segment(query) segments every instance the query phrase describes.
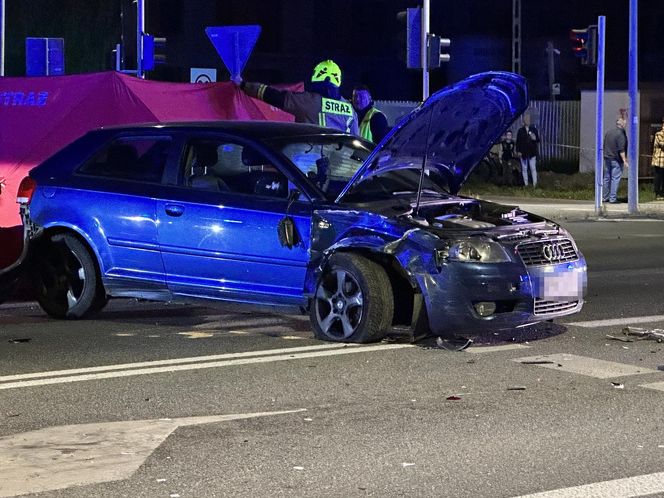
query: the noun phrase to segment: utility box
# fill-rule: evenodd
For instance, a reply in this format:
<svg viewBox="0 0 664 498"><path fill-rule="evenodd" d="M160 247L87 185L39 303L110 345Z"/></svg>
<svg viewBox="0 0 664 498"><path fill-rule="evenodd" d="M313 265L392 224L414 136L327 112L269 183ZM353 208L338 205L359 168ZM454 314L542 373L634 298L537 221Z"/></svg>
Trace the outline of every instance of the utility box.
<svg viewBox="0 0 664 498"><path fill-rule="evenodd" d="M26 38L26 76L33 76L65 75L65 69L64 38Z"/></svg>

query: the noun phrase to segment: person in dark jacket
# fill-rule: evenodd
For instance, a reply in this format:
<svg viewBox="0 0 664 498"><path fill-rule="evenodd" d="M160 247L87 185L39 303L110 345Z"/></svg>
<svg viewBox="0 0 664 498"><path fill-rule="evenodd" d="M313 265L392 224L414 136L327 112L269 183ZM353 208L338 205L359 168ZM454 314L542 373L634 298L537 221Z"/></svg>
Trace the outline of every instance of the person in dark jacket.
<svg viewBox="0 0 664 498"><path fill-rule="evenodd" d="M517 132L516 145L515 149L520 159L524 186L528 186L528 170L531 174L533 187L537 187L537 167L538 145L540 141L538 130L530 124L530 114L524 114L522 120L523 126Z"/></svg>
<svg viewBox="0 0 664 498"><path fill-rule="evenodd" d="M354 88L352 96L352 103L354 108L358 115L359 125L359 136L375 143L379 143L390 129L385 114L375 107L369 88L364 85L359 85Z"/></svg>
<svg viewBox="0 0 664 498"><path fill-rule="evenodd" d="M513 180L512 174L513 170L513 164L515 153L515 145L512 134L513 131L507 130L503 139L501 142L501 159L503 183L506 186L512 186Z"/></svg>
<svg viewBox="0 0 664 498"><path fill-rule="evenodd" d="M249 97L257 98L294 115L296 122L316 124L356 135L359 133L357 116L351 104L340 95L340 88L342 75L339 66L331 60L325 60L315 66L308 89L303 92L295 92L279 89L260 83L240 81L240 87Z"/></svg>
<svg viewBox="0 0 664 498"><path fill-rule="evenodd" d="M603 147L604 166L603 171L603 185L602 194L604 202L617 203L617 193L622 175L623 167L628 165L626 154L627 148L627 137L625 131L626 121L624 117L621 117L616 120L616 127L606 133L604 138Z"/></svg>

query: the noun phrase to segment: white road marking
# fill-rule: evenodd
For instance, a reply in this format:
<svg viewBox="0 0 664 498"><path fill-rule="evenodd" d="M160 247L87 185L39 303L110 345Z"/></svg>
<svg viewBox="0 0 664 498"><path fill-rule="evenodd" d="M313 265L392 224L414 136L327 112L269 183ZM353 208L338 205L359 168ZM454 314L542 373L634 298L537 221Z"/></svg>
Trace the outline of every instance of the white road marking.
<svg viewBox="0 0 664 498"><path fill-rule="evenodd" d="M0 475L0 497L7 497L125 479L131 476L169 435L179 427L304 412L306 408L293 410L152 420L126 421L51 427L0 438L0 459L2 471Z"/></svg>
<svg viewBox="0 0 664 498"><path fill-rule="evenodd" d="M648 388L646 389L652 389L660 391L664 391L664 382L657 382L655 383L642 384L638 387Z"/></svg>
<svg viewBox="0 0 664 498"><path fill-rule="evenodd" d="M571 487L525 495L520 496L515 498L622 498L635 497L655 494L664 492L664 472L650 474L594 483L592 484Z"/></svg>
<svg viewBox="0 0 664 498"><path fill-rule="evenodd" d="M481 346L466 348L465 352L476 354L498 352L503 351L523 349L528 349L529 346L521 344L505 344L507 345L491 346Z"/></svg>
<svg viewBox="0 0 664 498"><path fill-rule="evenodd" d="M563 353L564 354L556 354L519 358L512 360L519 363L536 362L552 362L535 364L536 366L603 379L651 373L656 372L656 370L620 363Z"/></svg>
<svg viewBox="0 0 664 498"><path fill-rule="evenodd" d="M84 381L126 377L132 376L194 370L232 366L264 363L330 356L408 348L415 347L410 344L386 344L384 345L347 347L322 351L302 352L298 353L293 351L300 348L285 348L286 354L282 354L258 357L229 359L220 361L213 361L185 364L173 364L166 366L143 368L134 368L116 371L109 371L98 373L81 374L63 377L47 378L0 383L0 390L47 385L68 383ZM27 376L47 376L50 372L43 372L39 374L23 374ZM19 376L0 377L0 381L5 381L9 378ZM94 368L104 368L102 367L90 367Z"/></svg>
<svg viewBox="0 0 664 498"><path fill-rule="evenodd" d="M12 302L4 303L0 305L0 309L15 309L24 308L39 307L38 302L34 301L30 301L26 302Z"/></svg>
<svg viewBox="0 0 664 498"><path fill-rule="evenodd" d="M664 321L664 315L654 315L650 316L630 317L623 318L587 321L564 323L568 325L586 328L602 327L626 325L645 323L651 323Z"/></svg>
<svg viewBox="0 0 664 498"><path fill-rule="evenodd" d="M108 371L123 370L127 369L201 362L258 356L273 355L291 352L297 352L348 347L357 347L360 345L354 344L321 344L319 345L304 346L289 348L283 348L212 355L148 361L142 362L70 369L3 376L0 377L0 383L10 381L78 374Z"/></svg>
<svg viewBox="0 0 664 498"><path fill-rule="evenodd" d="M190 332L178 332L177 335L185 336L189 339L194 339L207 338L214 337L215 333L205 332L192 331Z"/></svg>

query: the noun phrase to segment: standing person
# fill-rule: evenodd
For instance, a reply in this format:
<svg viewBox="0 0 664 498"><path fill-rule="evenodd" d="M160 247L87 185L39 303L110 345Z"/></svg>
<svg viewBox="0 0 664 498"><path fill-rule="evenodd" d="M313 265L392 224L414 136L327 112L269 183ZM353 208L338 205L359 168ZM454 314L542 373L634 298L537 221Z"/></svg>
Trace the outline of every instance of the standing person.
<svg viewBox="0 0 664 498"><path fill-rule="evenodd" d="M294 92L275 88L261 83L241 82L239 87L249 96L257 98L294 115L296 123L311 123L326 127L333 128L356 135L358 134L358 123L357 116L350 103L341 96L340 89L342 74L338 65L331 60L325 60L315 66L308 89L303 92Z"/></svg>
<svg viewBox="0 0 664 498"><path fill-rule="evenodd" d="M619 117L616 121L616 127L606 133L604 138L603 147L604 166L603 171L603 187L602 194L604 202L617 203L617 193L622 174L623 167L628 165L626 154L627 146L627 138L625 130L626 122L625 117Z"/></svg>
<svg viewBox="0 0 664 498"><path fill-rule="evenodd" d="M359 122L359 136L375 143L379 143L387 133L389 129L386 115L376 108L369 89L366 85L360 85L353 88L352 100L352 104L358 116Z"/></svg>
<svg viewBox="0 0 664 498"><path fill-rule="evenodd" d="M501 142L501 150L502 148L501 156L502 168L503 184L506 186L512 186L512 162L514 158L515 150L515 145L511 129L506 131L504 138Z"/></svg>
<svg viewBox="0 0 664 498"><path fill-rule="evenodd" d="M537 173L536 164L538 152L538 144L540 140L539 134L536 128L530 124L530 114L524 114L522 118L522 127L518 129L515 149L520 158L524 186L529 186L528 175L528 170L531 174L533 187L537 187Z"/></svg>
<svg viewBox="0 0 664 498"><path fill-rule="evenodd" d="M653 145L652 162L654 177L654 192L657 200L664 200L664 116L662 119L662 127L655 135Z"/></svg>

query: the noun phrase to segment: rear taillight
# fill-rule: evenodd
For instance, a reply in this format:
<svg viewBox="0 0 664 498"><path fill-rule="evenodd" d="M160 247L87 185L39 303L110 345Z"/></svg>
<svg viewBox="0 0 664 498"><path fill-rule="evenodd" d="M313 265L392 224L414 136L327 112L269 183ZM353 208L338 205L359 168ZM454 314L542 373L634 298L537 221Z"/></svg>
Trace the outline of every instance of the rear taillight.
<svg viewBox="0 0 664 498"><path fill-rule="evenodd" d="M32 178L28 176L23 179L20 184L18 189L17 196L17 203L24 204L29 204L31 200L37 186L36 182Z"/></svg>

